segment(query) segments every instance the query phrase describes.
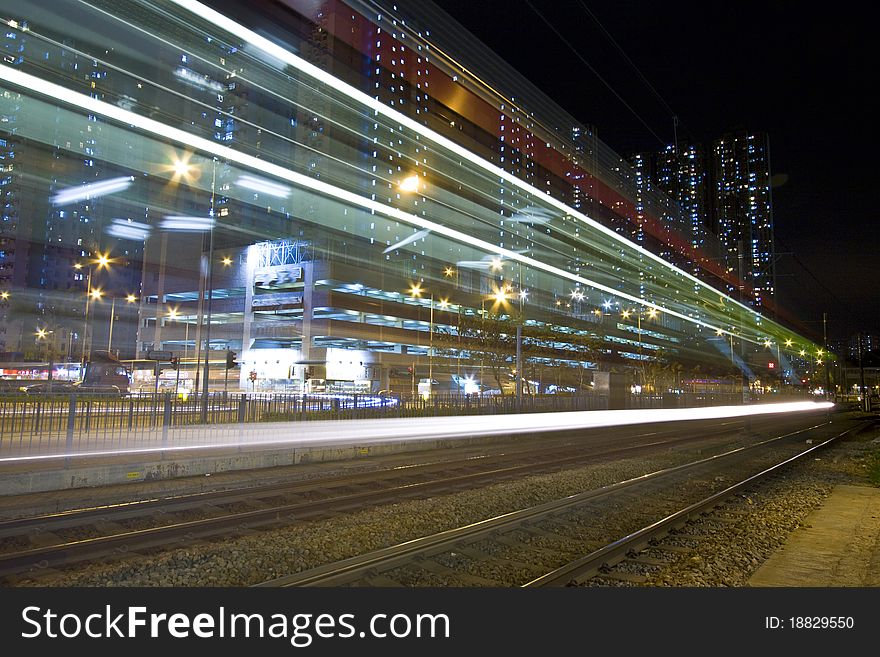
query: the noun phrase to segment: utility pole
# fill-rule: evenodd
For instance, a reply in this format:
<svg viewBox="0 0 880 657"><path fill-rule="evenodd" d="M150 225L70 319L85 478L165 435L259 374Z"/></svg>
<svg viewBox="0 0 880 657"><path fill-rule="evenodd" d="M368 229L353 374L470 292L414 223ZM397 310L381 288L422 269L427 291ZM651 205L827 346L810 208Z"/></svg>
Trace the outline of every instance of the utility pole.
<svg viewBox="0 0 880 657"><path fill-rule="evenodd" d="M740 339L740 354L741 362L740 367L742 375L742 400L744 404L750 402L749 387L749 383L745 369L745 356L744 352L745 336L741 334ZM740 240L737 247L738 255L738 295L740 303L744 304L744 268L743 263L744 255L743 251L744 247L744 242ZM742 320L742 310L740 307L740 331L743 333L744 322ZM747 423L750 431L750 423Z"/></svg>
<svg viewBox="0 0 880 657"><path fill-rule="evenodd" d="M870 396L866 391L864 374L862 342L862 334L858 333L858 360L860 375L860 392L862 396L862 409L866 412L870 411Z"/></svg>
<svg viewBox="0 0 880 657"><path fill-rule="evenodd" d="M215 203L216 171L217 159L215 156L212 160L212 173L210 207L210 217L212 222L210 227L206 279L207 306L205 336L205 358L202 388L201 422L207 425L208 417L208 400L210 376L209 372L211 316L213 292L213 283L212 278L213 274L214 240Z"/></svg>
<svg viewBox="0 0 880 657"><path fill-rule="evenodd" d="M522 324L518 323L516 327L516 388L517 410L522 411L523 380L522 337Z"/></svg>
<svg viewBox="0 0 880 657"><path fill-rule="evenodd" d="M827 336L827 313L823 312L823 348L825 352L825 399L828 400L831 394L830 387L830 373L829 368L830 362L830 353L828 349Z"/></svg>

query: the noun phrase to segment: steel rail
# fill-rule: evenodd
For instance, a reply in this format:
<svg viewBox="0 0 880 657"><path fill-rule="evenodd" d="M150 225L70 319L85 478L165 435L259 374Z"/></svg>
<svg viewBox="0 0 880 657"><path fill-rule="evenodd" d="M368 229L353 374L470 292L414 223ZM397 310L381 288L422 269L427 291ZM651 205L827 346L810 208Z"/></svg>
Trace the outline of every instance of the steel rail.
<svg viewBox="0 0 880 657"><path fill-rule="evenodd" d="M623 454L629 451L661 445L673 446L680 443L689 443L705 435L705 430L690 430L680 437L661 442L657 440L604 450L548 459L554 453L565 453L585 447L569 441L549 447L545 444L532 448L480 454L457 459L431 461L423 463L396 465L355 473L254 486L239 486L228 489L149 497L142 499L66 510L0 521L0 538L19 536L31 530L50 531L74 527L91 522L116 522L159 512L174 512L211 504L226 504L263 497L310 492L317 486L323 489L371 483L477 466L496 462L496 470L508 469L513 473L543 466L548 467ZM627 439L681 433L679 427L627 436ZM522 461L539 457L543 463L517 466L502 466L506 462Z"/></svg>
<svg viewBox="0 0 880 657"><path fill-rule="evenodd" d="M831 423L825 422L692 462L649 473L620 482L487 519L461 527L445 531L307 570L254 585L259 587L326 586L341 586L381 571L385 571L423 559L448 550L463 542L474 542L524 525L647 482L676 474L728 458L813 430Z"/></svg>
<svg viewBox="0 0 880 657"><path fill-rule="evenodd" d="M593 552L526 583L522 587L566 586L576 584L597 574L627 557L631 553L638 552L649 546L651 542L666 535L674 529L679 528L692 519L719 505L723 501L738 492L777 473L781 470L838 440L851 433L857 433L873 422L866 421L801 452L791 457L649 525L611 543Z"/></svg>
<svg viewBox="0 0 880 657"><path fill-rule="evenodd" d="M547 460L545 449L542 462L494 468L427 481L402 484L378 490L331 496L322 499L298 502L215 517L176 523L0 554L0 577L20 574L33 569L58 568L100 557L124 555L217 536L232 529L242 531L268 525L297 522L339 509L350 511L354 508L428 494L436 494L486 481L491 483L517 475L541 472L563 465L622 455L638 450L689 442L706 436L702 432L666 441L655 441ZM115 515L113 506L83 511L85 519L111 523L183 502L193 505L252 499L254 490L240 489L231 494L224 490L211 497L212 493L199 493L181 498L134 503L135 507L120 507ZM314 479L270 488L266 494L307 492L333 484L343 487L376 481L376 471L331 479ZM8 530L36 527L45 532L83 524L76 515L62 514L10 521L5 524ZM423 466L439 472L492 463L481 459L472 458L451 463L435 462ZM414 470L423 465L380 471L389 480L419 473ZM496 460L526 458L522 452L502 454ZM527 450L527 454L538 457L540 450ZM563 445L561 451L570 451L574 446Z"/></svg>

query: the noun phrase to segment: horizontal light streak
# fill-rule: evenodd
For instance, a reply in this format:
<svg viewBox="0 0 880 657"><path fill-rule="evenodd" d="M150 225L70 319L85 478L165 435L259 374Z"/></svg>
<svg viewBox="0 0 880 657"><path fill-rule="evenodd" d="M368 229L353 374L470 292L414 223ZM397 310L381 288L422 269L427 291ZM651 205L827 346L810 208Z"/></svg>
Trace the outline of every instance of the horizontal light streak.
<svg viewBox="0 0 880 657"><path fill-rule="evenodd" d="M221 448L270 446L291 447L385 444L399 442L525 434L595 428L609 428L640 424L750 417L764 415L817 411L834 407L831 402L789 402L783 403L693 408L558 412L477 416L424 417L413 423L412 418L389 418L336 421L313 421L308 423L308 437L304 437L303 424L299 422L258 423L246 425L215 425L211 427L172 427L168 432L168 446L163 448L147 444L129 449L92 451L70 454L76 457L92 457L160 453L179 453ZM64 458L64 453L0 458L0 463L39 461ZM210 439L210 443L186 444L188 440ZM161 433L157 432L152 439L161 441Z"/></svg>
<svg viewBox="0 0 880 657"><path fill-rule="evenodd" d="M488 260L472 261L463 260L455 263L458 268L471 269L484 270L488 270L492 265L491 261Z"/></svg>
<svg viewBox="0 0 880 657"><path fill-rule="evenodd" d="M147 224L120 219L113 219L110 226L105 230L108 235L122 239L127 239L137 241L142 241L147 239L151 232L151 227Z"/></svg>
<svg viewBox="0 0 880 657"><path fill-rule="evenodd" d="M183 232L200 232L212 229L215 225L215 220L211 217L187 216L167 216L162 222L160 227L165 230Z"/></svg>
<svg viewBox="0 0 880 657"><path fill-rule="evenodd" d="M238 186L269 195L278 198L285 198L289 196L292 191L290 187L272 181L246 174L239 177L236 182Z"/></svg>
<svg viewBox="0 0 880 657"><path fill-rule="evenodd" d="M59 191L51 199L54 205L63 205L111 194L124 190L131 185L134 179L132 176L124 176L93 183L89 183Z"/></svg>

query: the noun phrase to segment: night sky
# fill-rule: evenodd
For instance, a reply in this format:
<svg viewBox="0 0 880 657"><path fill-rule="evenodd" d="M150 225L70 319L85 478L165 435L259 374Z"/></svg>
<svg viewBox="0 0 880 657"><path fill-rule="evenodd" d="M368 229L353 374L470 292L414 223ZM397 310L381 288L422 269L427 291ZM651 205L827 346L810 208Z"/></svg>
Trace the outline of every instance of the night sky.
<svg viewBox="0 0 880 657"><path fill-rule="evenodd" d="M869 95L877 77L867 35L869 17L853 12L842 15L826 4L819 10L797 2L676 3L570 0L439 0L435 2L581 122L596 126L600 138L620 154L656 149L673 140L673 114L679 118L678 139L709 143L726 131L739 127L768 133L770 140L779 301L821 337L823 313L827 313L828 341L846 338L858 331L880 331L880 228L869 206L869 181L876 177L876 138L868 118Z"/></svg>

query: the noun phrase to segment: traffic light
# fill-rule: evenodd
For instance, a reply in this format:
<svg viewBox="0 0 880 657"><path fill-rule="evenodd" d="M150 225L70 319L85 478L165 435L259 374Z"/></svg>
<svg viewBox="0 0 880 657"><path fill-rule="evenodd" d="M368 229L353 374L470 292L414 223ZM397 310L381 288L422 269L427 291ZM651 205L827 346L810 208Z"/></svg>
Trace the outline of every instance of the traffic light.
<svg viewBox="0 0 880 657"><path fill-rule="evenodd" d="M173 369L177 370L179 368L180 358L177 356L172 356L170 359L170 363Z"/></svg>
<svg viewBox="0 0 880 657"><path fill-rule="evenodd" d="M238 364L235 359L236 353L231 351L227 351L226 358L226 369L228 370L234 368Z"/></svg>

